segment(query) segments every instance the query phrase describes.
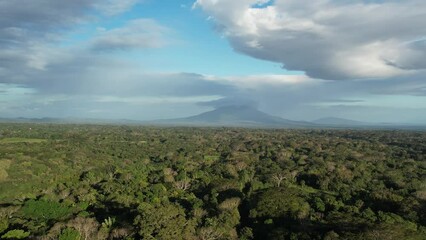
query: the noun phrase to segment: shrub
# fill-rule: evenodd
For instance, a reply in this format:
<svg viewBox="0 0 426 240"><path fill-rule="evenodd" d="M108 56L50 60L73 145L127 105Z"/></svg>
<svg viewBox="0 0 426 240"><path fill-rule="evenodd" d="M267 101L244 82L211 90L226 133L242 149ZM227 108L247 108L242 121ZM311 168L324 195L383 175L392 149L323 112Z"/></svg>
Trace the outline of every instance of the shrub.
<svg viewBox="0 0 426 240"><path fill-rule="evenodd" d="M59 240L79 240L81 237L80 233L76 230L72 228L67 228L65 229L64 229L59 237Z"/></svg>
<svg viewBox="0 0 426 240"><path fill-rule="evenodd" d="M3 238L1 239L22 239L26 238L31 234L28 232L26 232L22 230L12 230L10 231L9 231L1 237Z"/></svg>

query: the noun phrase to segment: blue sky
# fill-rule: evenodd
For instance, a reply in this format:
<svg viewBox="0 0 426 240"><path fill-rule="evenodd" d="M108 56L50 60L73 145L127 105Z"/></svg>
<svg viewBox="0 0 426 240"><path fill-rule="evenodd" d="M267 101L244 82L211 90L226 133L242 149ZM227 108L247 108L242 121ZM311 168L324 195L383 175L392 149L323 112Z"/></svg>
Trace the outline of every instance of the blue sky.
<svg viewBox="0 0 426 240"><path fill-rule="evenodd" d="M54 0L0 0L0 53L0 117L54 117L126 119L148 120L189 116L225 105L251 104L268 113L290 119L301 120L312 120L325 117L339 117L363 121L423 124L426 120L426 65L424 59L426 55L426 21L426 2L418 0L396 1L347 1L327 0L313 3L307 0L233 0L192 0L178 1L144 0L63 0L60 4Z"/></svg>
<svg viewBox="0 0 426 240"><path fill-rule="evenodd" d="M159 49L147 49L142 52L131 53L127 52L119 54L126 58L130 58L138 62L151 71L168 72L189 72L223 76L232 75L259 74L281 74L287 71L278 63L255 59L235 52L224 37L213 29L212 23L204 13L198 8L193 8L194 1L170 1L165 4L165 1L153 1L151 0L135 6L127 12L115 17L97 15L100 19L95 23L85 24L68 36L65 40L65 44L83 44L92 37L99 27L108 30L122 27L129 21L141 18L155 19L160 24L170 29L170 41L169 45ZM295 72L292 74L299 74Z"/></svg>

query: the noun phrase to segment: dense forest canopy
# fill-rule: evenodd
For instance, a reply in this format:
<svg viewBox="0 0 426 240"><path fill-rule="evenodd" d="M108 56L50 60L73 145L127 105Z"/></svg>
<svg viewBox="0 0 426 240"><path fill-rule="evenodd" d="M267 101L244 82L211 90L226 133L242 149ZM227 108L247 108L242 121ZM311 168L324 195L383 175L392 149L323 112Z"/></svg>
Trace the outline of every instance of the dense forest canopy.
<svg viewBox="0 0 426 240"><path fill-rule="evenodd" d="M59 239L66 240L89 239L183 239L213 240L218 239L328 239L426 239L426 132L404 131L316 130L280 130L224 128L164 128L123 126L21 124L0 124L0 239Z"/></svg>

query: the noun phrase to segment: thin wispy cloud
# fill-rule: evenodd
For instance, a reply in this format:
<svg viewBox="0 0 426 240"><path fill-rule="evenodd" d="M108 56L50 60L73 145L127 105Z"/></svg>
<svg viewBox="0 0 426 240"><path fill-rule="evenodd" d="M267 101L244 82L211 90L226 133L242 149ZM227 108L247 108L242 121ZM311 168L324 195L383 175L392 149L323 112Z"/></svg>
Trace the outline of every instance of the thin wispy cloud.
<svg viewBox="0 0 426 240"><path fill-rule="evenodd" d="M112 16L120 14L129 10L134 6L142 2L142 0L105 0L95 3L94 6L95 8L108 16Z"/></svg>
<svg viewBox="0 0 426 240"><path fill-rule="evenodd" d="M155 21L151 19L136 19L128 22L125 26L118 28L109 30L101 29L92 41L92 49L96 51L130 50L136 49L155 48L159 48L168 44L170 37L166 37L172 30L159 24Z"/></svg>

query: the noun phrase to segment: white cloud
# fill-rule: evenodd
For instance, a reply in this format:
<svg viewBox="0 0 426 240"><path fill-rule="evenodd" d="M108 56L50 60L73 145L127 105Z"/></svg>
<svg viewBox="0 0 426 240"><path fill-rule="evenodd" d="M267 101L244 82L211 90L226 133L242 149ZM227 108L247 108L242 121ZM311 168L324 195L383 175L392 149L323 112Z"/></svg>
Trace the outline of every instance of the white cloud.
<svg viewBox="0 0 426 240"><path fill-rule="evenodd" d="M313 79L305 75L286 75L259 75L237 76L226 76L226 77L208 76L204 77L208 80L222 82L228 84L233 85L239 88L246 89L257 89L265 85L272 86L302 87L310 85L316 85L323 81L314 79Z"/></svg>
<svg viewBox="0 0 426 240"><path fill-rule="evenodd" d="M198 0L194 6L201 8L211 16L236 50L253 57L281 63L286 69L304 71L313 78L332 79L384 78L408 74L426 67L423 60L426 55L426 48L406 43L426 37L426 2L422 0L388 1L355 1L321 0L317 1L303 0L277 0L273 2L254 0Z"/></svg>
<svg viewBox="0 0 426 240"><path fill-rule="evenodd" d="M120 103L138 105L142 105L175 104L181 104L183 103L188 104L190 103L195 104L199 102L206 101L212 101L217 100L222 98L222 96L216 95L210 96L191 96L183 97L185 96L177 97L154 97L150 96L132 97L103 96L97 97L94 102L105 103Z"/></svg>
<svg viewBox="0 0 426 240"><path fill-rule="evenodd" d="M119 14L129 9L142 0L26 0L15 1L6 0L0 0L0 82L24 82L25 75L30 75L36 71L45 71L54 61L61 60L68 55L59 45L68 30L75 28L90 20L98 19L96 14L112 15ZM162 39L156 38L156 34L151 34L145 42L147 46L157 46L162 43ZM143 33L133 33L117 30L117 34L123 33L127 36L127 45L131 44L129 38L134 37L138 37L137 41L143 40ZM162 30L160 26L146 20L144 30L154 32ZM114 37L114 32L109 32L111 35L111 41L116 41L116 45L124 46L125 38ZM99 45L102 41L102 36L99 36ZM159 43L153 43L154 40L159 40ZM132 28L136 31L144 29ZM141 43L132 43L136 46ZM110 45L114 43L109 42Z"/></svg>
<svg viewBox="0 0 426 240"><path fill-rule="evenodd" d="M159 48L167 45L166 35L171 32L171 30L159 24L155 20L149 19L137 19L128 22L124 27L108 30L101 30L98 35L92 42L92 49L103 51L116 50L140 49L149 48Z"/></svg>
<svg viewBox="0 0 426 240"><path fill-rule="evenodd" d="M95 5L95 7L105 14L109 16L111 16L119 14L127 11L133 7L135 5L141 2L141 0L104 0Z"/></svg>

